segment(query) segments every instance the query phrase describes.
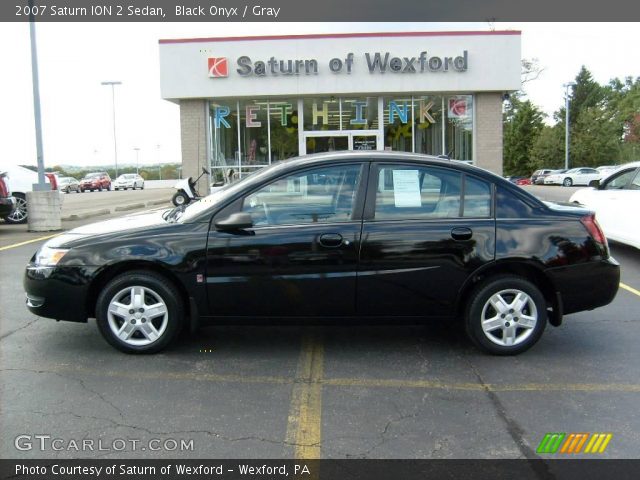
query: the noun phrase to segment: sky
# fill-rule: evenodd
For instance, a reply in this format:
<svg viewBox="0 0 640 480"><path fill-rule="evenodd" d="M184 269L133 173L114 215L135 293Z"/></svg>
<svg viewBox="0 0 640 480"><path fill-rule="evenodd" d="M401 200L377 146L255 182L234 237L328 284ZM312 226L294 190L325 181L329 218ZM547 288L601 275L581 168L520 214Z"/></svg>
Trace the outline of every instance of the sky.
<svg viewBox="0 0 640 480"><path fill-rule="evenodd" d="M180 162L179 106L161 99L160 93L158 40L162 38L190 38L195 37L354 32L468 30L522 30L522 58L536 58L543 70L539 78L526 84L526 95L550 117L563 103L563 83L573 80L582 65L586 65L598 82L605 83L614 77L640 76L640 56L629 54L636 46L639 23L298 23L37 23L37 37L45 167L62 164L84 166L112 164L114 157L111 98L111 88L101 85L102 81L118 80L123 83L116 88L116 117L119 164L136 162L136 147L140 164ZM0 42L4 68L0 80L2 99L0 115L0 168L6 164L36 165L35 136L29 31L28 23L0 23Z"/></svg>

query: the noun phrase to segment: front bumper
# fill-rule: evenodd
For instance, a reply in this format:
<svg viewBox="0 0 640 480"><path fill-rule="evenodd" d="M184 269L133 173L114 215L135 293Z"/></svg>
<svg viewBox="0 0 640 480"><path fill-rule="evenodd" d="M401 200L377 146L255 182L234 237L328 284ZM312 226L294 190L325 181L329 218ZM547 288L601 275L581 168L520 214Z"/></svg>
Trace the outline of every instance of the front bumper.
<svg viewBox="0 0 640 480"><path fill-rule="evenodd" d="M556 286L562 302L564 314L568 314L593 309L607 305L613 301L618 291L620 282L620 266L616 260L611 257L603 260L554 268L547 271Z"/></svg>
<svg viewBox="0 0 640 480"><path fill-rule="evenodd" d="M26 267L23 284L26 295L26 304L29 311L34 314L43 317L78 322L86 322L89 315L88 304L89 286L99 267L74 266L52 267L38 267L31 264Z"/></svg>

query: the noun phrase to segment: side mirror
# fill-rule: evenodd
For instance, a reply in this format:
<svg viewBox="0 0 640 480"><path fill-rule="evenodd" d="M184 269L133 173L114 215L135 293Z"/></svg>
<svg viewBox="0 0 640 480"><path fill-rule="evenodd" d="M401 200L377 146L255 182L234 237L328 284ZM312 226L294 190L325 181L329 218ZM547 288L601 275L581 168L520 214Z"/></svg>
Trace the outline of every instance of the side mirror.
<svg viewBox="0 0 640 480"><path fill-rule="evenodd" d="M253 222L252 218L250 214L245 212L238 212L232 214L228 217L227 217L215 222L215 226L217 230L222 231L229 231L240 230L250 228L253 226Z"/></svg>
<svg viewBox="0 0 640 480"><path fill-rule="evenodd" d="M594 188L599 189L600 187L600 180L598 179L596 179L589 182L589 186Z"/></svg>

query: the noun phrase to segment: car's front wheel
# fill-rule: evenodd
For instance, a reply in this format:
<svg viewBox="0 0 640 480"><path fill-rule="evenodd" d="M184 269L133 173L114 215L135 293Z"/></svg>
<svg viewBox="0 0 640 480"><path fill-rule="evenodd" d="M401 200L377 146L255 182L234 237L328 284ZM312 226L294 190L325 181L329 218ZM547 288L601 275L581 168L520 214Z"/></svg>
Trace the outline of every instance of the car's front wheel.
<svg viewBox="0 0 640 480"><path fill-rule="evenodd" d="M96 302L96 320L100 332L107 342L119 350L128 353L154 353L163 349L173 341L182 327L184 314L180 295L175 286L165 278L152 272L136 271L120 275L111 280L101 292Z"/></svg>
<svg viewBox="0 0 640 480"><path fill-rule="evenodd" d="M571 178L567 177L568 178L565 178L563 182L563 186L568 187L572 186L573 184L573 182Z"/></svg>
<svg viewBox="0 0 640 480"><path fill-rule="evenodd" d="M476 287L471 294L465 313L466 330L469 337L482 351L497 355L513 355L521 353L533 346L541 337L547 322L546 300L539 289L532 283L524 278L510 275L502 275L487 279Z"/></svg>

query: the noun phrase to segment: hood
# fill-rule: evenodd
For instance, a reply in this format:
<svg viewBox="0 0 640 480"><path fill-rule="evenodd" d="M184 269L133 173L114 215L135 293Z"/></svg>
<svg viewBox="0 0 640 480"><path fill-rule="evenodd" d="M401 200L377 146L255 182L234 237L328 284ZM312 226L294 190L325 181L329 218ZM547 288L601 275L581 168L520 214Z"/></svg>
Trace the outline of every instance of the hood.
<svg viewBox="0 0 640 480"><path fill-rule="evenodd" d="M118 233L119 234L130 233L135 231L144 230L157 226L163 226L170 225L161 217L165 209L156 211L140 213L90 224L73 229L48 241L46 245L50 247L62 246L67 243L72 241L91 236L105 235Z"/></svg>

